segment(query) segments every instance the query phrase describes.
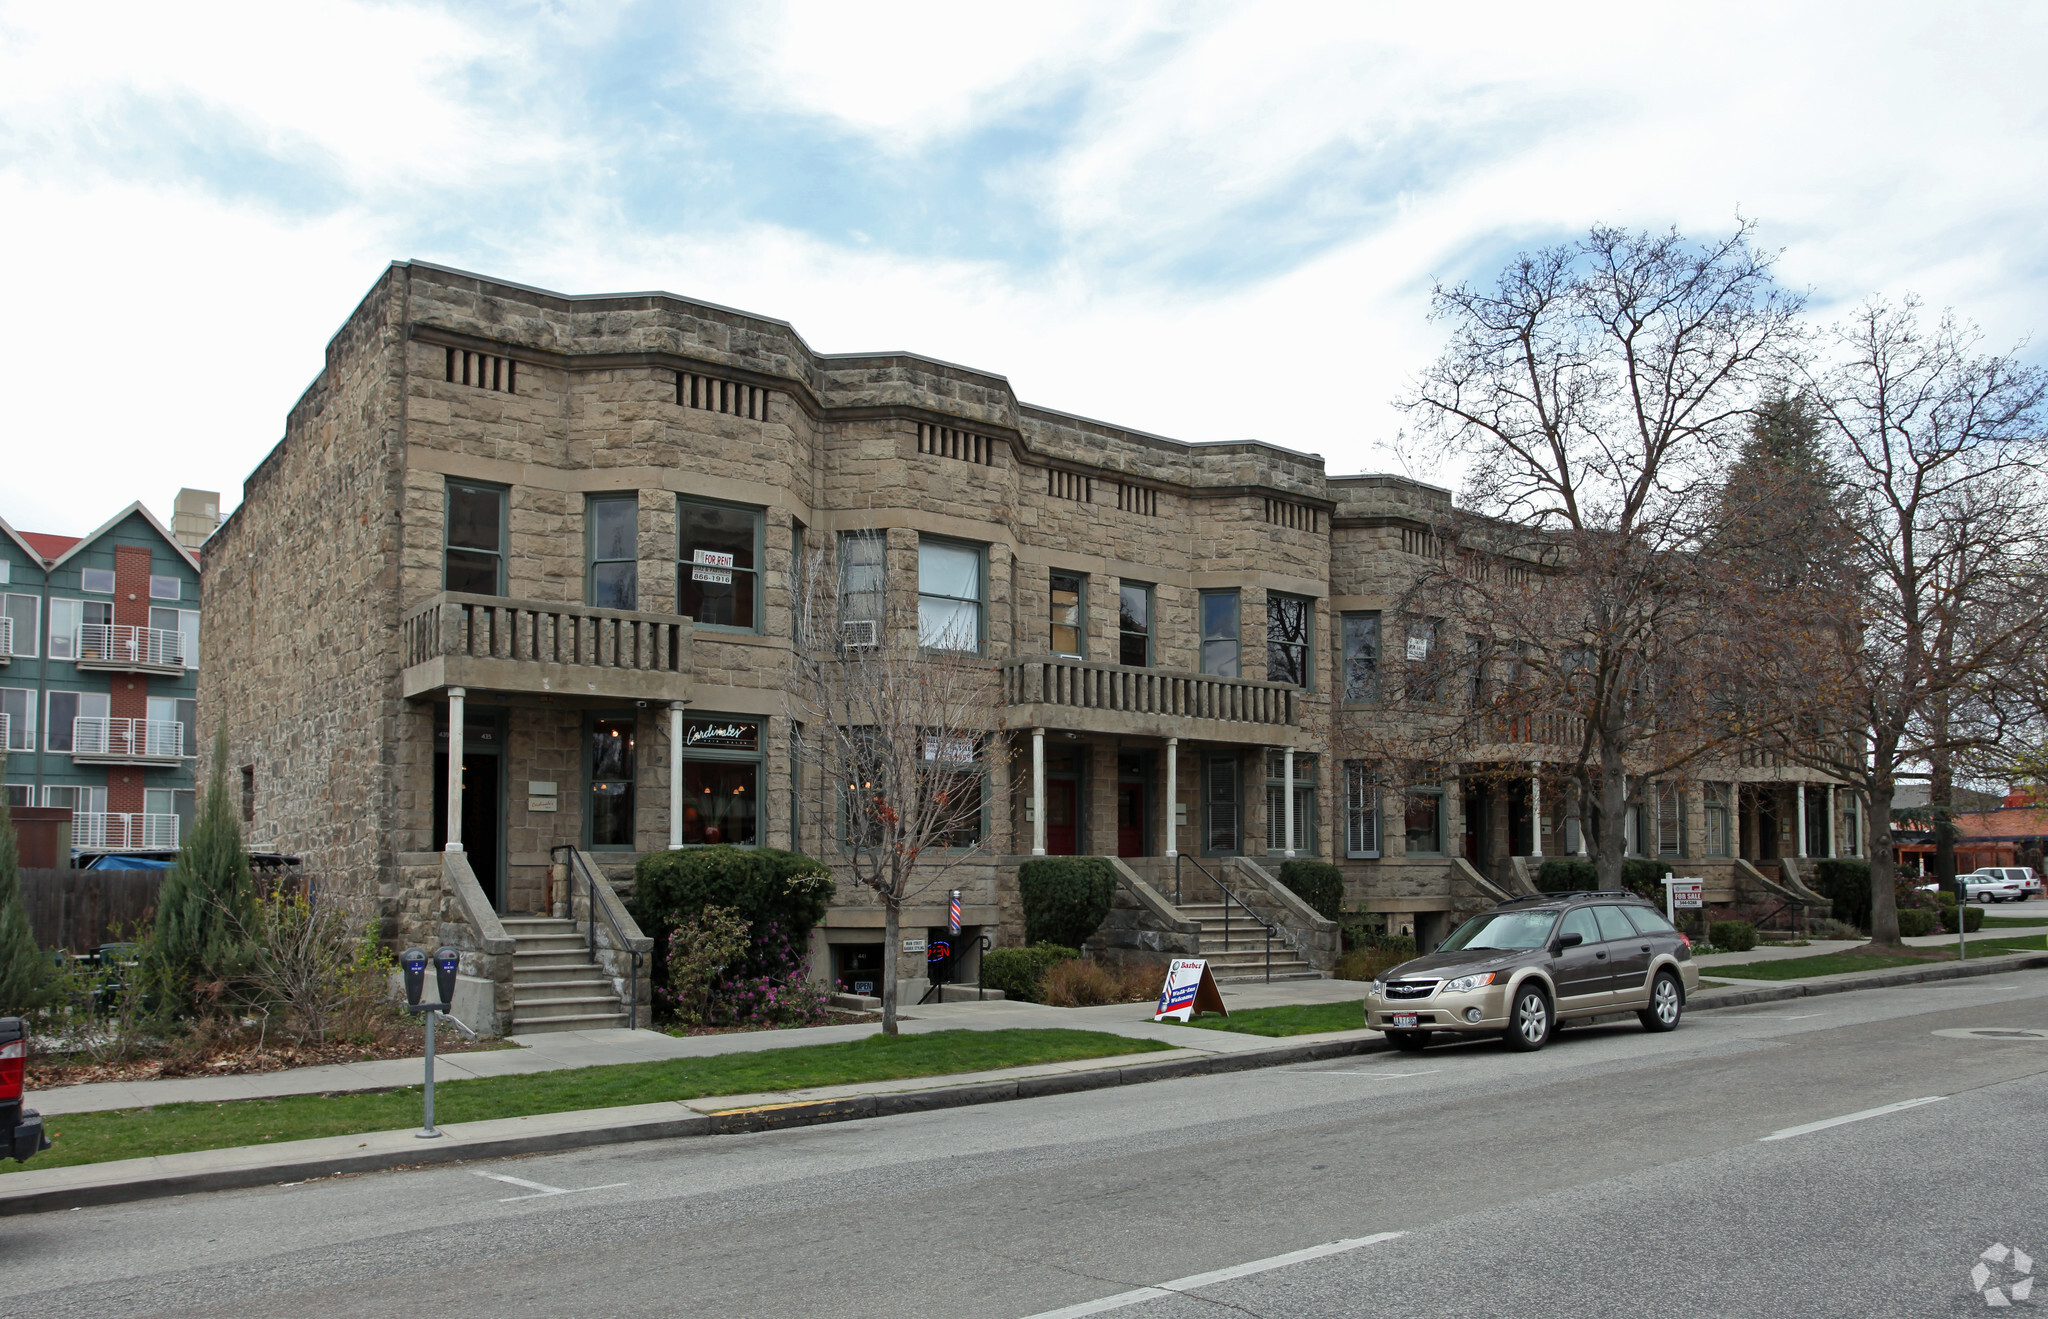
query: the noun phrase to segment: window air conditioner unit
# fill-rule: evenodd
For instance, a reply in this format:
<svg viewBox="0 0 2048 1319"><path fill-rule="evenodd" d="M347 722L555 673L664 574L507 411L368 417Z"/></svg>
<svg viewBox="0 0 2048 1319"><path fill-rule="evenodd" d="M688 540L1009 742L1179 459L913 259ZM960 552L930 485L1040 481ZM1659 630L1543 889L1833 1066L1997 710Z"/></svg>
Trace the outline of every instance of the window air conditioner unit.
<svg viewBox="0 0 2048 1319"><path fill-rule="evenodd" d="M876 622L872 620L844 620L842 624L842 637L844 646L849 649L862 648L873 648L876 644Z"/></svg>

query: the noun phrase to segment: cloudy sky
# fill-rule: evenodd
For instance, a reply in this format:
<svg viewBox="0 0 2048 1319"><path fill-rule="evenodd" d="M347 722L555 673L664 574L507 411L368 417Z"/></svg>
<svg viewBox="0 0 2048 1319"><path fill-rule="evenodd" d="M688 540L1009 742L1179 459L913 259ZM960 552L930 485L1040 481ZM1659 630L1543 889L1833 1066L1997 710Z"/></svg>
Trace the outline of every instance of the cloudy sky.
<svg viewBox="0 0 2048 1319"><path fill-rule="evenodd" d="M2023 4L1513 5L950 4L65 4L0 2L0 212L7 290L0 332L0 513L20 529L83 533L134 497L166 516L179 485L222 490L230 506L321 362L324 343L389 260L417 257L568 292L665 289L788 320L820 351L911 350L1008 375L1023 399L1193 441L1254 437L1326 455L1331 472L1387 469L1401 417L1390 403L1437 343L1424 309L1432 281L1485 278L1517 250L1567 238L1596 221L1715 234L1747 215L1821 315L1873 292L1914 293L1978 319L2001 348L2039 328L2048 302L2047 7Z"/></svg>

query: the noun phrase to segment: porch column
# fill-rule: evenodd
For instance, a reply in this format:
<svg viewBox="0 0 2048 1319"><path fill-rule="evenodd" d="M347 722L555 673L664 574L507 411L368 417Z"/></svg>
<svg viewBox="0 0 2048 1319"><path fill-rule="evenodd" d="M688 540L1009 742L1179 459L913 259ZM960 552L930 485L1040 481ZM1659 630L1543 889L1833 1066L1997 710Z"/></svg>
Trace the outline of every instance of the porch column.
<svg viewBox="0 0 2048 1319"><path fill-rule="evenodd" d="M1540 777L1540 762L1531 762L1531 779L1532 859L1541 859L1543 855L1541 836L1543 819Z"/></svg>
<svg viewBox="0 0 2048 1319"><path fill-rule="evenodd" d="M1177 857L1176 837L1177 815L1177 767L1178 737L1169 737L1166 743L1166 767L1164 815L1165 833L1165 855L1168 859Z"/></svg>
<svg viewBox="0 0 2048 1319"><path fill-rule="evenodd" d="M1797 821L1797 859L1805 859L1808 855L1808 843L1806 805L1806 783L1802 780L1797 785L1796 817Z"/></svg>
<svg viewBox="0 0 2048 1319"><path fill-rule="evenodd" d="M1578 840L1577 853L1580 857L1589 857L1589 818L1587 793L1583 785L1574 785L1577 812L1576 816Z"/></svg>
<svg viewBox="0 0 2048 1319"><path fill-rule="evenodd" d="M1837 826L1838 799L1836 785L1830 784L1826 789L1827 819L1826 840L1826 856L1832 858L1838 855Z"/></svg>
<svg viewBox="0 0 2048 1319"><path fill-rule="evenodd" d="M449 741L446 796L447 812L445 832L446 837L445 852L464 852L461 836L463 778L462 770L463 752L465 744L464 715L465 688L452 686L448 691L449 701L448 723Z"/></svg>
<svg viewBox="0 0 2048 1319"><path fill-rule="evenodd" d="M1037 858L1046 855L1046 805L1044 757L1044 727L1033 727L1032 732L1033 803L1032 816L1032 855Z"/></svg>
<svg viewBox="0 0 2048 1319"><path fill-rule="evenodd" d="M669 795L669 848L674 851L683 846L682 820L684 791L682 761L684 702L670 702L669 737L669 768L670 772Z"/></svg>
<svg viewBox="0 0 2048 1319"><path fill-rule="evenodd" d="M1284 812L1283 856L1290 859L1295 856L1294 842L1295 838L1296 814L1294 787L1294 750L1291 745L1283 749Z"/></svg>

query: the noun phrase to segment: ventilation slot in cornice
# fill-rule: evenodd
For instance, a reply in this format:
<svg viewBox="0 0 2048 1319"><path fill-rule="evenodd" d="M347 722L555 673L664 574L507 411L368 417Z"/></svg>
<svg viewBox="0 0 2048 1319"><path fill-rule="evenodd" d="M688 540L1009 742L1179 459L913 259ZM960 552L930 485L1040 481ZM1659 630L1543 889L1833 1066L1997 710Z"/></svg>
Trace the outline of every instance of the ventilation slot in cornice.
<svg viewBox="0 0 2048 1319"><path fill-rule="evenodd" d="M1296 530L1314 533L1321 531L1319 512L1311 507L1284 500L1268 498L1264 500L1266 522Z"/></svg>
<svg viewBox="0 0 2048 1319"><path fill-rule="evenodd" d="M1404 527L1401 531L1401 548L1403 552L1420 557L1436 558L1442 554L1438 538L1429 530Z"/></svg>
<svg viewBox="0 0 2048 1319"><path fill-rule="evenodd" d="M767 421L771 390L687 372L678 372L676 378L676 404L680 406L737 416L759 421Z"/></svg>
<svg viewBox="0 0 2048 1319"><path fill-rule="evenodd" d="M994 441L987 437L952 428L920 423L918 427L918 452L950 458L982 465L993 465Z"/></svg>
<svg viewBox="0 0 2048 1319"><path fill-rule="evenodd" d="M1117 486L1119 509L1148 516L1158 516L1157 492L1151 489L1119 482Z"/></svg>
<svg viewBox="0 0 2048 1319"><path fill-rule="evenodd" d="M446 349L446 381L456 383L516 395L516 361L510 358L462 350L451 347Z"/></svg>
<svg viewBox="0 0 2048 1319"><path fill-rule="evenodd" d="M1093 478L1085 475L1049 468L1048 473L1048 497L1092 504Z"/></svg>

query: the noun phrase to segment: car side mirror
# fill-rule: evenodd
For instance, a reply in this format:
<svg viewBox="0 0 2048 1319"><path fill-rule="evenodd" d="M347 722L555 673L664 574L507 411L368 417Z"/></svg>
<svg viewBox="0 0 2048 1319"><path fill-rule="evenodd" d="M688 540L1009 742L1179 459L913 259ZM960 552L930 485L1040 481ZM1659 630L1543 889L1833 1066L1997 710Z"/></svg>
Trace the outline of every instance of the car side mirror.
<svg viewBox="0 0 2048 1319"><path fill-rule="evenodd" d="M1575 932L1567 932L1558 935L1554 942L1555 951L1561 952L1567 948L1580 945L1585 941L1582 934Z"/></svg>

